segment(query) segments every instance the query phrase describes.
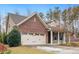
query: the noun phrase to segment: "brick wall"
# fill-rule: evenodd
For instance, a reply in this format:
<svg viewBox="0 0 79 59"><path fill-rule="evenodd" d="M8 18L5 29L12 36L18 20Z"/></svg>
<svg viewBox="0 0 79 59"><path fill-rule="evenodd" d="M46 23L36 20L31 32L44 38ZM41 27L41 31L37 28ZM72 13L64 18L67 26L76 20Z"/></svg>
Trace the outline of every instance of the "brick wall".
<svg viewBox="0 0 79 59"><path fill-rule="evenodd" d="M30 18L30 19L19 26L19 31L23 33L28 33L32 32L33 33L46 34L46 41L47 43L48 36L48 32L44 25L40 22L39 18L35 15L34 16Z"/></svg>

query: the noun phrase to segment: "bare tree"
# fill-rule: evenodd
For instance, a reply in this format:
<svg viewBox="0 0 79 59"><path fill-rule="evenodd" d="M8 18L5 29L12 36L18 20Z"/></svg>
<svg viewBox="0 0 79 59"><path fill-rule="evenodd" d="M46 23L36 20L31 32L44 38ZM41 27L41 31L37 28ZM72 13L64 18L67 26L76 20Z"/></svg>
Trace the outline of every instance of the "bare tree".
<svg viewBox="0 0 79 59"><path fill-rule="evenodd" d="M46 15L46 18L49 20L53 20L53 13L52 9L49 9L49 10Z"/></svg>
<svg viewBox="0 0 79 59"><path fill-rule="evenodd" d="M41 11L39 14L42 19L44 19L44 15Z"/></svg>

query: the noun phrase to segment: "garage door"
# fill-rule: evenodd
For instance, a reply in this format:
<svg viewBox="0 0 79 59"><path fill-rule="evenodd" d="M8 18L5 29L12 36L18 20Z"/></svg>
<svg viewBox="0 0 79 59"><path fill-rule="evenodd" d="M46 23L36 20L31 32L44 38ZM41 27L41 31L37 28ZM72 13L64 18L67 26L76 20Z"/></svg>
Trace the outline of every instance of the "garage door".
<svg viewBox="0 0 79 59"><path fill-rule="evenodd" d="M21 44L24 45L33 45L42 44L46 44L46 35L44 34L34 34L36 35L32 34L22 34L21 37Z"/></svg>

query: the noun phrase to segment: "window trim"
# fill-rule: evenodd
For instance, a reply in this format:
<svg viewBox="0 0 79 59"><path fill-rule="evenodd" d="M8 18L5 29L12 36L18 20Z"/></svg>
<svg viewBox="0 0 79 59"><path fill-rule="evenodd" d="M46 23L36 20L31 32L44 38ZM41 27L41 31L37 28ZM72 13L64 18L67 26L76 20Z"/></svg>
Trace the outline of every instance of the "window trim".
<svg viewBox="0 0 79 59"><path fill-rule="evenodd" d="M34 22L36 22L36 18L34 16Z"/></svg>
<svg viewBox="0 0 79 59"><path fill-rule="evenodd" d="M39 36L39 33L35 33L35 36Z"/></svg>
<svg viewBox="0 0 79 59"><path fill-rule="evenodd" d="M33 35L33 33L29 33L29 35Z"/></svg>
<svg viewBox="0 0 79 59"><path fill-rule="evenodd" d="M44 34L40 34L40 36L44 36Z"/></svg>

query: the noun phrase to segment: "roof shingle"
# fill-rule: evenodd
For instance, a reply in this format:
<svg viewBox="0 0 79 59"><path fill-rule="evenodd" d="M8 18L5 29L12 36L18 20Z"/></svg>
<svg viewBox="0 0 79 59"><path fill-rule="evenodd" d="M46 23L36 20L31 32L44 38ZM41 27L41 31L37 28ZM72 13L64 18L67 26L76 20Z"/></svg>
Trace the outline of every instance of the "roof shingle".
<svg viewBox="0 0 79 59"><path fill-rule="evenodd" d="M15 14L9 13L9 17L11 17L11 18L15 24L17 24L24 20L24 19L28 17L24 16L23 16Z"/></svg>

